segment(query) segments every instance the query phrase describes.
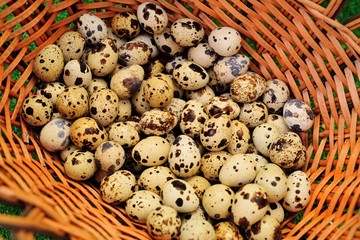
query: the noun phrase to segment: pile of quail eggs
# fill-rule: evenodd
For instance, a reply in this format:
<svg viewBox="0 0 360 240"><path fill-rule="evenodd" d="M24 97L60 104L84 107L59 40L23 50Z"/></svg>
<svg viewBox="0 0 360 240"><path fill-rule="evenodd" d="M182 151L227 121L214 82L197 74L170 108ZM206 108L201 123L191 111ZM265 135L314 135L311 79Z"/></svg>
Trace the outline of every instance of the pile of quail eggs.
<svg viewBox="0 0 360 240"><path fill-rule="evenodd" d="M34 60L34 74L41 81L35 94L23 101L22 116L25 121L39 130L39 141L45 150L58 153L64 164L65 173L69 178L79 181L89 180L98 183L102 199L109 204L122 206L132 221L146 224L149 234L156 239L279 239L281 235L280 224L284 219L285 211L296 212L303 210L310 200L310 183L306 174L300 170L307 160L306 149L297 133L310 129L313 123L314 115L310 107L302 101L290 98L290 92L286 83L278 79L265 80L262 76L249 70L250 61L247 56L239 53L242 39L238 31L230 27L220 27L213 30L206 38L203 26L196 21L188 18L179 19L171 24L165 11L161 6L148 2L138 5L137 12L118 12L107 24L97 16L85 13L77 20L77 31L68 31L59 38L56 44L50 44L42 49Z"/></svg>

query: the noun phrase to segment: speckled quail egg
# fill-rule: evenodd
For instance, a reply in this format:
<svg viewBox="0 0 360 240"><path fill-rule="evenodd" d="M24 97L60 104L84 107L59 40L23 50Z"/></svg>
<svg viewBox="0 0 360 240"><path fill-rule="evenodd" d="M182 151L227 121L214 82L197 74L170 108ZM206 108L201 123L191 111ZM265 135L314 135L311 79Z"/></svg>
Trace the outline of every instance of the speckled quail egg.
<svg viewBox="0 0 360 240"><path fill-rule="evenodd" d="M86 88L91 83L92 79L92 75L89 66L84 62L80 60L69 60L71 61L67 62L64 68L64 72L63 77L64 83L68 86L80 86Z"/></svg>
<svg viewBox="0 0 360 240"><path fill-rule="evenodd" d="M186 101L180 98L172 98L171 102L165 107L164 106L164 110L166 110L172 113L179 119L181 118L181 114L186 104Z"/></svg>
<svg viewBox="0 0 360 240"><path fill-rule="evenodd" d="M98 43L92 47L87 57L87 63L91 70L92 74L96 76L101 77L105 76L109 74L114 70L117 65L118 57L118 51L116 46L113 40L109 38L102 40Z"/></svg>
<svg viewBox="0 0 360 240"><path fill-rule="evenodd" d="M188 59L182 55L178 56L176 56L168 60L165 65L165 70L167 73L172 75L173 71L177 65L183 62L188 61Z"/></svg>
<svg viewBox="0 0 360 240"><path fill-rule="evenodd" d="M199 199L202 199L203 193L204 195L205 190L211 186L210 182L205 178L201 176L197 175L190 177L185 179L186 183L187 182L194 188L195 192Z"/></svg>
<svg viewBox="0 0 360 240"><path fill-rule="evenodd" d="M124 163L125 161L125 152L122 146L118 143L114 141L105 141L100 144L96 149L95 154L95 160L97 165L101 170L106 171L111 174L112 173L120 169Z"/></svg>
<svg viewBox="0 0 360 240"><path fill-rule="evenodd" d="M58 96L56 104L57 111L60 113L63 118L70 120L76 119L83 116L87 115L89 107L88 100L89 97L87 92L85 88L78 86L71 86L69 87L68 87Z"/></svg>
<svg viewBox="0 0 360 240"><path fill-rule="evenodd" d="M77 25L78 31L82 36L85 40L87 44L94 44L99 43L99 42L107 37L107 27L104 21L100 18L90 13L88 13L80 16L77 22Z"/></svg>
<svg viewBox="0 0 360 240"><path fill-rule="evenodd" d="M146 81L145 79L144 81L142 81L138 89L131 97L131 103L133 108L137 114L141 115L146 112L150 110L151 108L148 102L145 100L144 93Z"/></svg>
<svg viewBox="0 0 360 240"><path fill-rule="evenodd" d="M201 131L205 122L209 118L204 109L201 103L201 102L194 100L190 100L188 101L187 101L180 115L180 120L179 125L182 132L183 133L189 136L194 138L200 136Z"/></svg>
<svg viewBox="0 0 360 240"><path fill-rule="evenodd" d="M155 41L152 35L144 33L139 35L132 40L137 41L142 41L147 44L150 48L151 52L150 58L153 59L159 55L160 53L159 49L158 49Z"/></svg>
<svg viewBox="0 0 360 240"><path fill-rule="evenodd" d="M114 34L120 38L133 38L139 34L141 29L140 25L137 18L136 14L135 14L131 12L121 12L114 15L111 21L111 27Z"/></svg>
<svg viewBox="0 0 360 240"><path fill-rule="evenodd" d="M37 89L37 95L41 95L50 100L54 108L55 106L56 108L56 102L59 95L61 93L65 90L66 86L66 85L60 82L54 82L50 83L41 83Z"/></svg>
<svg viewBox="0 0 360 240"><path fill-rule="evenodd" d="M101 78L93 78L92 80L86 89L88 92L89 96L90 96L96 91L102 89L106 89L108 88L108 84L107 81Z"/></svg>
<svg viewBox="0 0 360 240"><path fill-rule="evenodd" d="M160 196L150 191L144 190L140 190L131 194L131 195L127 200L124 208L127 215L131 219L135 221L136 222L145 223L148 216L150 212L156 208L161 206L162 205L162 201Z"/></svg>
<svg viewBox="0 0 360 240"><path fill-rule="evenodd" d="M108 135L104 128L100 125L92 118L87 117L83 117L78 119L73 122L70 128L70 139L77 147L86 149L90 150L94 150L103 142L108 141Z"/></svg>
<svg viewBox="0 0 360 240"><path fill-rule="evenodd" d="M178 120L176 116L172 113L168 111L164 110L156 109L156 108L148 111L142 114L140 121L141 129L144 134L149 135L162 135L168 133L174 129L177 124Z"/></svg>
<svg viewBox="0 0 360 240"><path fill-rule="evenodd" d="M100 186L100 191L102 199L107 203L114 204L118 204L126 201L131 195L136 187L136 179L134 175L130 171L124 170L118 170L102 179Z"/></svg>
<svg viewBox="0 0 360 240"><path fill-rule="evenodd" d="M269 114L267 119L266 123L268 123L272 124L276 126L280 132L281 133L289 132L290 130L286 124L283 117L281 115L275 114Z"/></svg>
<svg viewBox="0 0 360 240"><path fill-rule="evenodd" d="M242 39L240 34L236 29L229 27L220 27L211 31L208 40L210 47L212 47L215 51L215 52L221 56L230 56L235 54L239 51L241 47L241 43Z"/></svg>
<svg viewBox="0 0 360 240"><path fill-rule="evenodd" d="M96 163L95 162L94 155L92 152L84 150L77 150L68 155L64 164L64 170L66 175L73 180L82 181L86 180L92 177L95 173L97 169Z"/></svg>
<svg viewBox="0 0 360 240"><path fill-rule="evenodd" d="M180 240L190 240L188 239L197 240L201 240L205 239L210 240L216 240L216 236L215 231L211 223L203 219L195 219L185 222L187 223L182 224L180 231Z"/></svg>
<svg viewBox="0 0 360 240"><path fill-rule="evenodd" d="M158 166L164 164L168 159L170 148L170 144L165 138L158 136L148 136L137 143L132 150L132 157L143 166Z"/></svg>
<svg viewBox="0 0 360 240"><path fill-rule="evenodd" d="M249 103L246 103L242 105L239 117L239 120L245 124L248 128L254 128L259 125L266 122L268 115L268 111L266 106L264 103L257 101Z"/></svg>
<svg viewBox="0 0 360 240"><path fill-rule="evenodd" d="M140 65L136 64L130 66L122 68L116 73L112 76L110 83L110 89L111 89L117 94L120 99L128 99L138 91L142 82L144 79L144 70Z"/></svg>
<svg viewBox="0 0 360 240"><path fill-rule="evenodd" d="M301 131L305 132L311 128L313 124L314 120L314 114L312 110L309 105L302 101L297 99L290 99L290 100L286 102L283 108L283 114L284 120L286 124L289 128L290 129L295 132L301 132Z"/></svg>
<svg viewBox="0 0 360 240"><path fill-rule="evenodd" d="M133 125L129 124L126 122L116 122L112 124L111 124L108 131L109 137L109 139L118 143L123 147L126 148L135 146L140 140L139 132L137 130Z"/></svg>
<svg viewBox="0 0 360 240"><path fill-rule="evenodd" d="M199 207L200 201L195 192L194 188L188 183L184 180L180 179L173 179L168 181L162 186L162 190L161 194L163 201L163 205L169 206L173 208L180 213L186 213L194 211Z"/></svg>
<svg viewBox="0 0 360 240"><path fill-rule="evenodd" d="M159 206L150 212L147 217L146 222L147 229L150 234L152 238L159 240L166 240L177 239L180 233L181 219L177 211L171 207L167 206Z"/></svg>
<svg viewBox="0 0 360 240"><path fill-rule="evenodd" d="M181 18L172 23L170 30L170 32L175 42L184 47L190 47L196 45L201 42L201 41L204 37L205 33L204 29L201 24L194 20L189 18Z"/></svg>
<svg viewBox="0 0 360 240"><path fill-rule="evenodd" d="M53 113L53 106L50 100L45 97L41 95L32 95L34 96L30 96L25 99L22 105L22 116L26 123L27 123L33 126L42 126L49 122L51 120Z"/></svg>
<svg viewBox="0 0 360 240"><path fill-rule="evenodd" d="M116 117L115 121L125 121L131 117L132 115L132 110L131 101L128 99L119 99L119 111L117 116Z"/></svg>
<svg viewBox="0 0 360 240"><path fill-rule="evenodd" d="M185 48L176 43L173 39L170 33L170 28L166 28L163 32L156 34L154 34L154 39L157 46L160 51L166 55L176 57L174 56L179 56L183 51L184 53Z"/></svg>
<svg viewBox="0 0 360 240"><path fill-rule="evenodd" d="M281 109L288 100L289 100L290 96L290 91L288 87L285 82L278 79L271 79L273 80L268 80L266 83L266 89L263 95L262 96L262 102L264 102L267 106L269 110L269 112L274 113Z"/></svg>
<svg viewBox="0 0 360 240"><path fill-rule="evenodd" d="M231 157L231 154L225 151L216 151L214 152L208 152L202 155L200 169L203 174L205 178L211 181L218 181L219 179L219 172L221 168L227 159Z"/></svg>
<svg viewBox="0 0 360 240"><path fill-rule="evenodd" d="M225 222L220 222L214 225L214 228L217 240L243 240L243 237L242 237L238 228L233 222L227 221L223 221Z"/></svg>
<svg viewBox="0 0 360 240"><path fill-rule="evenodd" d="M173 72L173 77L174 81L178 86L184 90L196 90L206 86L209 81L209 76L207 72L204 68L197 64L193 62L189 61L185 61L176 65Z"/></svg>
<svg viewBox="0 0 360 240"><path fill-rule="evenodd" d="M219 113L227 114L232 119L234 119L238 117L240 113L240 109L239 105L230 98L223 96L216 96L212 98L204 105L204 107L206 112L209 116L213 116Z"/></svg>
<svg viewBox="0 0 360 240"><path fill-rule="evenodd" d="M154 75L147 79L147 80L144 87L144 94L145 100L149 103L150 107L154 108L159 107L164 107L168 105L171 101L173 97L173 84L172 80L169 76L165 74L160 73L155 75Z"/></svg>
<svg viewBox="0 0 360 240"><path fill-rule="evenodd" d="M245 231L245 235L247 239L260 240L266 239L271 240L278 240L282 239L281 234L281 229L280 224L274 217L267 215L265 215L261 220L256 223L252 225L247 227Z"/></svg>
<svg viewBox="0 0 360 240"><path fill-rule="evenodd" d="M279 135L277 139L271 144L269 154L270 160L281 167L286 169L295 167L299 168L305 164L306 158L306 148L302 143L300 137L295 133L291 132L287 132Z"/></svg>
<svg viewBox="0 0 360 240"><path fill-rule="evenodd" d="M232 120L231 123L231 136L230 141L226 148L227 151L232 154L245 153L247 152L251 138L250 132L246 125L240 121L238 120Z"/></svg>
<svg viewBox="0 0 360 240"><path fill-rule="evenodd" d="M149 59L151 54L151 50L149 46L145 43L142 41L133 41L133 40L126 43L119 48L119 62L123 65L129 66L135 64L143 65L149 62Z"/></svg>
<svg viewBox="0 0 360 240"><path fill-rule="evenodd" d="M303 210L308 204L310 200L310 194L311 186L310 181L306 173L302 171L298 170L289 175L287 184L288 188L283 200L283 207L288 211L293 212L297 212Z"/></svg>
<svg viewBox="0 0 360 240"><path fill-rule="evenodd" d="M243 74L247 72L250 64L250 59L246 56L242 54L237 54L230 56L221 58L214 64L213 69L215 73L217 78L221 83L228 84L232 82L236 77Z"/></svg>
<svg viewBox="0 0 360 240"><path fill-rule="evenodd" d="M119 105L118 101L119 101L118 97L116 93L110 89L101 89L96 91L90 96L89 103L89 108L90 116L96 120L100 124L105 127L113 123L119 111Z"/></svg>
<svg viewBox="0 0 360 240"><path fill-rule="evenodd" d="M141 174L138 179L138 183L142 189L148 190L160 195L162 189L164 184L168 181L174 179L176 179L176 176L171 172L170 168L163 166L153 166L155 167L150 167L144 170Z"/></svg>
<svg viewBox="0 0 360 240"><path fill-rule="evenodd" d="M219 172L219 179L221 183L230 187L237 187L242 186L251 182L255 179L257 172L256 165L252 158L244 154L235 154L228 158L227 159L221 168Z"/></svg>
<svg viewBox="0 0 360 240"><path fill-rule="evenodd" d="M137 9L137 16L141 26L145 31L151 34L156 34L160 33L164 31L168 24L168 17L166 11L160 6L156 4L149 2L144 2L138 6Z"/></svg>
<svg viewBox="0 0 360 240"><path fill-rule="evenodd" d="M231 210L233 215L233 220L235 224L243 228L247 228L249 226L254 224L260 220L264 217L269 207L267 194L264 188L257 184L249 183L244 186L238 191L235 194Z"/></svg>
<svg viewBox="0 0 360 240"><path fill-rule="evenodd" d="M196 90L189 90L185 91L185 95L186 99L191 100L196 100L202 103L202 105L205 105L208 101L214 97L215 97L215 94L211 87L210 87L208 85Z"/></svg>
<svg viewBox="0 0 360 240"><path fill-rule="evenodd" d="M268 160L264 157L258 154L254 153L246 153L246 155L252 158L256 165L257 170L259 170L267 164L269 163Z"/></svg>
<svg viewBox="0 0 360 240"><path fill-rule="evenodd" d="M207 150L212 151L217 151L222 150L227 147L230 141L231 137L231 120L229 115L220 113L211 117L207 120L205 122L200 134L200 139L201 143Z"/></svg>
<svg viewBox="0 0 360 240"><path fill-rule="evenodd" d="M42 146L42 147L51 152L55 152L63 150L70 144L70 130L71 122L61 118L57 118L52 120L43 127L40 132L39 139Z"/></svg>
<svg viewBox="0 0 360 240"><path fill-rule="evenodd" d="M194 139L186 135L177 136L175 141L170 147L169 155L168 159L168 163L171 170L175 175L182 178L187 177L193 176L197 173L200 168L201 153L197 144Z"/></svg>
<svg viewBox="0 0 360 240"><path fill-rule="evenodd" d="M266 88L266 81L263 77L256 73L248 71L248 72L235 78L231 83L230 86L230 90L231 96L236 102L247 103L253 102L255 101L265 92Z"/></svg>
<svg viewBox="0 0 360 240"><path fill-rule="evenodd" d="M70 143L70 145L69 145L64 149L60 151L60 157L63 162L65 162L67 156L69 155L76 150L77 150L81 149L75 145Z"/></svg>
<svg viewBox="0 0 360 240"><path fill-rule="evenodd" d="M287 179L286 175L282 169L277 165L273 163L269 163L267 164L261 168L259 170L254 181L254 183L261 185L266 191L268 196L268 201L271 202L276 202L280 200L285 196L287 187Z"/></svg>
<svg viewBox="0 0 360 240"><path fill-rule="evenodd" d="M200 205L195 211L188 213L184 213L180 214L181 219L183 224L188 221L194 219L201 219L206 220L210 222L211 222L211 218L210 220L207 214Z"/></svg>
<svg viewBox="0 0 360 240"><path fill-rule="evenodd" d="M266 215L269 215L273 217L280 223L282 223L284 219L285 215L284 209L280 203L278 202L270 202L269 204L269 208L267 212L266 211Z"/></svg>
<svg viewBox="0 0 360 240"><path fill-rule="evenodd" d="M252 141L257 149L263 156L268 157L269 155L269 149L271 145L275 140L281 133L276 126L273 125L268 123L262 123L254 128L252 135Z"/></svg>
<svg viewBox="0 0 360 240"><path fill-rule="evenodd" d="M215 184L206 189L202 198L202 205L207 214L212 218L217 219L224 219L230 217L231 213L231 206L233 201L234 195L235 195L233 191L230 187L223 184Z"/></svg>
<svg viewBox="0 0 360 240"><path fill-rule="evenodd" d="M38 54L35 59L34 63L34 67L33 71L37 78L44 82L55 82L60 76L63 70L64 66L64 57L62 51L58 46L54 44L50 44L43 48Z"/></svg>
<svg viewBox="0 0 360 240"><path fill-rule="evenodd" d="M79 32L73 31L69 31L64 33L60 36L60 37L57 42L58 47L59 46L63 53L65 63L66 63L71 60L79 60L83 54L85 49L85 40L81 35Z"/></svg>
<svg viewBox="0 0 360 240"><path fill-rule="evenodd" d="M210 47L208 43L201 43L189 48L187 56L188 59L198 64L204 68L208 68L213 66L218 56L214 49Z"/></svg>

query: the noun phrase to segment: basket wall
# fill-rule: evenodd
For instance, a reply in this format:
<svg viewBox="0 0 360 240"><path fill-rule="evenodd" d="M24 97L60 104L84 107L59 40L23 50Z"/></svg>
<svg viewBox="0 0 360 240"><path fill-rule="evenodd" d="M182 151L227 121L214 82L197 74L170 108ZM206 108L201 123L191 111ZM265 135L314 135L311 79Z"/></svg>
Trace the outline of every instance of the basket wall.
<svg viewBox="0 0 360 240"><path fill-rule="evenodd" d="M283 224L282 237L289 239L360 239L360 157L360 125L358 120L360 116L360 58L360 40L350 31L360 27L360 19L354 19L344 26L331 18L337 16L344 2L339 0L331 0L327 8L320 7L320 1L299 0L233 1L200 0L168 1L157 1L167 10L171 21L183 17L189 17L197 20L205 26L208 33L217 26L214 22L237 29L244 38L241 52L252 56L251 69L267 78L278 78L288 83L295 97L304 101L312 106L316 115L313 128L307 133L300 134L307 149L307 162L304 169L310 177L312 192L310 204L299 216L293 215ZM32 73L33 59L44 46L54 42L66 31L74 28L73 24L81 14L94 10L94 14L107 20L120 11L134 11L142 1L130 0L116 0L86 4L76 0L64 1L56 4L52 1L30 0L1 0L0 5L8 5L0 13L0 89L2 93L0 103L0 199L27 207L24 216L19 217L0 215L0 225L18 227L17 235L19 239L32 239L32 231L42 231L73 239L149 239L144 226L131 222L120 207L115 208L102 202L98 190L93 185L75 182L66 178L61 162L56 156L41 149L35 134L36 130L26 126L20 116L22 101L30 94L38 81ZM69 14L64 20L56 21L59 13L65 11ZM9 14L14 16L10 21Z"/></svg>

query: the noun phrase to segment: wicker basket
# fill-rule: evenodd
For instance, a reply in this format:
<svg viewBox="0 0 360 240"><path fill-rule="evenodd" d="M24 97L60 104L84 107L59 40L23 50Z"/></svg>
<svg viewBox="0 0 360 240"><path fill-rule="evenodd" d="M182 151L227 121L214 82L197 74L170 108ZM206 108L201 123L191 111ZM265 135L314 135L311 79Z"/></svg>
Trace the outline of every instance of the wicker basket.
<svg viewBox="0 0 360 240"><path fill-rule="evenodd" d="M304 168L310 177L312 192L310 204L299 214L290 215L282 225L283 237L289 239L360 239L360 137L360 101L359 97L360 87L360 40L350 31L360 27L360 19L354 19L343 25L334 20L343 5L342 0L331 0L326 8L321 7L320 0L259 0L205 1L200 0L168 1L156 1L167 9L171 21L186 16L197 20L205 26L208 32L219 24L236 28L244 38L242 50L252 56L251 69L268 79L277 78L287 82L296 98L311 104L316 115L314 125L309 133L300 134L307 149L307 162ZM0 7L5 4L9 6L0 12L0 78L1 82L0 119L0 199L8 202L25 206L26 212L21 216L0 215L0 225L15 227L17 239L33 239L33 232L48 232L60 237L75 239L150 239L143 225L131 222L120 207L109 206L101 200L98 190L92 184L75 182L65 177L63 166L56 156L43 150L36 139L36 129L29 128L20 117L22 101L30 94L37 81L32 71L35 56L45 46L56 41L69 27L74 28L74 23L81 14L94 10L95 14L104 19L110 19L116 12L134 10L144 0L116 0L86 4L76 0L63 1L56 4L48 0L1 0ZM68 17L60 21L55 21L58 14L67 10ZM14 18L6 22L8 14L13 14Z"/></svg>

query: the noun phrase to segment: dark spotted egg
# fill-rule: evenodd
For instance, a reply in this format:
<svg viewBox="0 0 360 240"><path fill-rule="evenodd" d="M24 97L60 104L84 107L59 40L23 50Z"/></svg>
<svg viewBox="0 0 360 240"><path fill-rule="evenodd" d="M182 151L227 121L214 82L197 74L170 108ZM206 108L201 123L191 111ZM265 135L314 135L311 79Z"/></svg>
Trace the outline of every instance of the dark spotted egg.
<svg viewBox="0 0 360 240"><path fill-rule="evenodd" d="M200 102L195 100L189 100L185 105L182 110L180 116L180 120L179 125L182 132L184 134L194 138L200 136L201 131L205 122L209 118L204 109L204 108Z"/></svg>
<svg viewBox="0 0 360 240"><path fill-rule="evenodd" d="M89 103L89 110L90 116L100 123L103 127L110 125L115 119L118 114L119 110L119 99L116 93L110 89L101 89L96 91L90 96Z"/></svg>
<svg viewBox="0 0 360 240"><path fill-rule="evenodd" d="M119 48L119 61L122 65L129 66L135 64L143 65L149 62L149 60L151 53L151 49L148 44L142 41L135 41L133 40L126 43Z"/></svg>
<svg viewBox="0 0 360 240"><path fill-rule="evenodd" d="M146 169L141 173L138 179L138 183L142 189L148 190L153 192L157 194L160 194L164 184L168 181L172 179L175 179L176 177L171 171L168 167L162 166L154 166Z"/></svg>
<svg viewBox="0 0 360 240"><path fill-rule="evenodd" d="M172 57L179 56L185 49L185 48L181 46L173 40L173 39L170 33L170 28L166 28L163 32L156 34L154 34L154 39L157 46L160 51L165 54Z"/></svg>
<svg viewBox="0 0 360 240"><path fill-rule="evenodd" d="M66 85L60 82L55 82L51 83L41 83L37 89L37 95L41 95L50 100L54 108L55 106L56 108L56 102L59 95L61 93L66 89Z"/></svg>
<svg viewBox="0 0 360 240"><path fill-rule="evenodd" d="M288 180L287 182L288 186L287 191L284 197L283 203L283 207L287 210L291 212L298 212L302 210L307 206L310 201L311 185L310 181L306 173L302 171L299 170L292 173L288 176Z"/></svg>
<svg viewBox="0 0 360 240"><path fill-rule="evenodd" d="M314 120L314 114L310 106L308 105L304 102L300 100L296 99L291 99L285 103L283 110L283 117L286 124L289 128L291 130L295 132L307 131L308 130L312 127Z"/></svg>
<svg viewBox="0 0 360 240"><path fill-rule="evenodd" d="M213 69L216 75L216 76L221 83L228 84L232 82L236 77L245 73L246 73L249 67L250 63L250 59L246 56L242 54L237 54L230 56L221 58L214 64Z"/></svg>
<svg viewBox="0 0 360 240"><path fill-rule="evenodd" d="M95 160L98 167L102 170L108 172L108 174L110 174L120 169L123 165L125 161L125 152L122 146L118 143L114 141L106 141L102 143L96 148L95 155Z"/></svg>
<svg viewBox="0 0 360 240"><path fill-rule="evenodd" d="M137 16L141 26L145 31L151 34L158 34L164 31L168 24L168 17L166 11L160 6L150 2L144 2L137 7Z"/></svg>
<svg viewBox="0 0 360 240"><path fill-rule="evenodd" d="M88 13L80 16L77 22L78 31L82 36L85 40L87 44L94 44L99 43L99 42L107 37L107 27L104 21L100 18L90 13Z"/></svg>
<svg viewBox="0 0 360 240"><path fill-rule="evenodd" d="M208 68L213 66L218 56L216 52L210 47L208 43L200 43L196 45L190 48L189 48L187 57L189 60L194 62L205 68Z"/></svg>
<svg viewBox="0 0 360 240"><path fill-rule="evenodd" d="M136 37L140 32L141 28L137 18L136 14L135 14L131 12L121 12L113 16L111 21L111 25L112 31L114 34L120 38L124 38L127 39Z"/></svg>
<svg viewBox="0 0 360 240"><path fill-rule="evenodd" d="M245 232L246 239L269 239L280 240L281 238L281 229L280 224L277 220L277 219L271 216L267 215L265 215L261 220L250 226L249 225L245 231Z"/></svg>
<svg viewBox="0 0 360 240"><path fill-rule="evenodd" d="M62 118L57 118L52 120L43 127L40 132L39 139L42 146L47 150L51 152L54 152L64 150L70 143L70 130L71 122L66 120Z"/></svg>
<svg viewBox="0 0 360 240"><path fill-rule="evenodd" d="M266 81L263 77L256 73L252 72L248 72L244 74L237 77L232 81L230 85L230 89L231 97L237 102L245 103L249 103L255 101L265 92L266 88Z"/></svg>
<svg viewBox="0 0 360 240"><path fill-rule="evenodd" d="M184 47L190 47L196 45L201 42L201 41L204 37L205 33L204 29L201 24L194 20L189 18L182 18L177 20L171 25L170 32L175 42Z"/></svg>
<svg viewBox="0 0 360 240"><path fill-rule="evenodd" d="M269 110L269 112L274 113L281 109L288 100L289 100L290 96L290 92L288 87L285 82L278 79L273 79L266 82L266 89L262 97L262 101L266 104Z"/></svg>
<svg viewBox="0 0 360 240"><path fill-rule="evenodd" d="M239 51L241 47L241 43L242 39L240 34L236 29L229 27L220 27L215 29L214 29L210 34L208 38L209 45L215 50L215 52L221 56L230 56L235 54Z"/></svg>
<svg viewBox="0 0 360 240"><path fill-rule="evenodd" d="M65 174L70 178L74 180L81 181L87 180L93 176L97 170L97 167L95 162L94 155L92 152L84 150L76 150L68 155L66 158L64 165Z"/></svg>
<svg viewBox="0 0 360 240"><path fill-rule="evenodd" d="M42 126L46 124L51 120L53 113L53 106L49 99L41 95L34 95L25 99L22 106L22 116L26 123L27 123L33 126Z"/></svg>
<svg viewBox="0 0 360 240"><path fill-rule="evenodd" d="M153 239L159 240L164 239L177 239L180 234L181 220L179 213L173 208L168 206L163 205L156 208L149 213L146 222L147 229L149 229L149 233Z"/></svg>
<svg viewBox="0 0 360 240"><path fill-rule="evenodd" d="M175 82L178 86L184 90L196 90L206 86L209 81L209 76L207 72L204 68L197 64L193 62L189 61L184 61L186 62L179 63L174 69L173 74L173 78Z"/></svg>
<svg viewBox="0 0 360 240"><path fill-rule="evenodd" d="M64 68L63 78L64 82L67 86L80 86L86 88L89 86L92 81L92 74L88 65L84 62L80 60L69 60L71 61L67 62Z"/></svg>
<svg viewBox="0 0 360 240"><path fill-rule="evenodd" d="M89 97L87 92L85 88L78 86L70 86L65 89L57 98L56 107L61 116L66 119L71 120L84 116L88 113L89 106L88 103L88 99Z"/></svg>
<svg viewBox="0 0 360 240"><path fill-rule="evenodd" d="M65 63L66 63L71 60L79 60L83 54L85 50L85 40L81 35L79 32L73 31L70 31L66 32L58 39L57 44L59 46L63 53Z"/></svg>

